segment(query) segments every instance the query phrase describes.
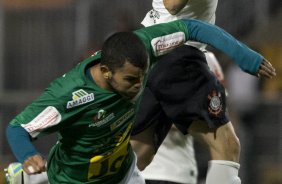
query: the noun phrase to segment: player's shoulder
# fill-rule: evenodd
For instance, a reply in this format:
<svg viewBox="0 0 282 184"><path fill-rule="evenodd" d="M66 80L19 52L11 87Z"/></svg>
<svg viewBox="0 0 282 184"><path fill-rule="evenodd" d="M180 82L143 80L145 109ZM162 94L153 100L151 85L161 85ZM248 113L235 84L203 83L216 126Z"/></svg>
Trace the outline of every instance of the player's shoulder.
<svg viewBox="0 0 282 184"><path fill-rule="evenodd" d="M73 90L74 88L87 86L89 81L87 79L87 70L90 66L91 64L95 62L100 62L97 60L99 60L101 56L100 52L101 51L97 52L92 55L79 63L72 69L66 73L56 79L49 85L48 89L53 89L58 92L62 92L69 91Z"/></svg>

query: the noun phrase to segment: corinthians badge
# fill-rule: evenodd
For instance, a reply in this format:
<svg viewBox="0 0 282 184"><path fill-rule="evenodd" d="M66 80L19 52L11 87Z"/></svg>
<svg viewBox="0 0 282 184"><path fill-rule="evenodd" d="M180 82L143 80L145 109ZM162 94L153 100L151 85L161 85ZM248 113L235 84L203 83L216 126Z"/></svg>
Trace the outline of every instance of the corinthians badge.
<svg viewBox="0 0 282 184"><path fill-rule="evenodd" d="M214 90L208 95L209 104L208 108L209 114L216 116L220 116L218 115L222 112L223 108L222 110L223 107L221 93Z"/></svg>

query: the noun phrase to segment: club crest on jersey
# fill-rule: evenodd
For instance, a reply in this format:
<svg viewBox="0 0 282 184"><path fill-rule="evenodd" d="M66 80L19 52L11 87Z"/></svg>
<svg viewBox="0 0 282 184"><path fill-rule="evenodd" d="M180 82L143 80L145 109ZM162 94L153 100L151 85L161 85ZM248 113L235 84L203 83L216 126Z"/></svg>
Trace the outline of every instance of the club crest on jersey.
<svg viewBox="0 0 282 184"><path fill-rule="evenodd" d="M112 120L115 116L114 113L111 113L107 115L106 111L102 109L101 108L98 112L93 118L94 123L89 124L89 127L99 127L107 123Z"/></svg>
<svg viewBox="0 0 282 184"><path fill-rule="evenodd" d="M85 104L89 102L94 101L94 94L92 93L89 94L85 91L81 89L79 90L78 90L72 93L72 99L73 99L72 101L68 101L67 105L67 109L68 109L81 105Z"/></svg>
<svg viewBox="0 0 282 184"><path fill-rule="evenodd" d="M185 42L185 34L182 32L177 32L172 34L171 34L155 38L151 41L151 45L153 49L154 53L155 56L159 56L167 53L173 49L177 47Z"/></svg>
<svg viewBox="0 0 282 184"><path fill-rule="evenodd" d="M208 109L208 111L209 113L215 116L218 116L223 110L222 98L221 93L214 90L208 95L209 104Z"/></svg>

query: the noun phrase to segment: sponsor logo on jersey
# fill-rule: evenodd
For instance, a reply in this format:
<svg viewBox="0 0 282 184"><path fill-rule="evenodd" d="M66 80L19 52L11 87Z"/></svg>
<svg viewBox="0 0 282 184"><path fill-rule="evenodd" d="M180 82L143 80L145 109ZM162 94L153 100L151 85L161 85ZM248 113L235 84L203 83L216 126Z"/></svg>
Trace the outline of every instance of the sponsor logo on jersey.
<svg viewBox="0 0 282 184"><path fill-rule="evenodd" d="M94 116L93 120L96 122L89 124L89 127L99 127L107 123L112 120L115 117L114 113L110 113L109 115L106 115L106 111L102 109L100 110L99 110L96 116Z"/></svg>
<svg viewBox="0 0 282 184"><path fill-rule="evenodd" d="M36 137L42 130L55 125L59 123L61 120L61 115L58 110L54 107L53 106L49 106L43 110L40 114L36 116L33 120L26 124L22 124L21 126L33 137Z"/></svg>
<svg viewBox="0 0 282 184"><path fill-rule="evenodd" d="M116 121L112 124L110 128L112 129L110 130L113 130L121 125L134 115L134 109L131 109L128 111Z"/></svg>
<svg viewBox="0 0 282 184"><path fill-rule="evenodd" d="M185 34L182 32L177 32L172 34L171 34L155 38L151 41L151 45L153 49L154 53L155 56L159 56L167 53L173 49L177 47L185 42Z"/></svg>
<svg viewBox="0 0 282 184"><path fill-rule="evenodd" d="M100 155L96 155L90 159L90 161L88 173L88 179L92 179L93 178L109 176L119 172L121 167L123 166L123 163L125 159L128 154L128 147L130 139L130 131L132 127L132 124L129 124L127 128L121 132L120 132L114 137L115 141L116 142L111 145L115 147L110 151L106 154Z"/></svg>
<svg viewBox="0 0 282 184"><path fill-rule="evenodd" d="M221 93L214 90L208 95L209 104L208 109L209 113L215 116L217 116L223 111L223 107Z"/></svg>
<svg viewBox="0 0 282 184"><path fill-rule="evenodd" d="M66 108L68 109L81 105L85 104L89 102L94 101L94 94L92 93L89 94L85 91L81 89L72 93L72 99L73 99L72 101L68 101L67 106Z"/></svg>
<svg viewBox="0 0 282 184"><path fill-rule="evenodd" d="M151 11L150 9L149 16L152 20L153 19L155 25L157 20L155 19L160 19L160 15L159 12L153 9Z"/></svg>

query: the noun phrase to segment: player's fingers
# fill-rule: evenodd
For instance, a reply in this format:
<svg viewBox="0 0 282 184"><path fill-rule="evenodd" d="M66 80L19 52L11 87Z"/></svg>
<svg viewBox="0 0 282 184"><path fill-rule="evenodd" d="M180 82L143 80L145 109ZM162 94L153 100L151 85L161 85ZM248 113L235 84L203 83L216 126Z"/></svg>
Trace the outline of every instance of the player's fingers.
<svg viewBox="0 0 282 184"><path fill-rule="evenodd" d="M274 67L272 66L270 62L264 59L261 65L261 67L265 67L265 70L272 74L274 76L276 76L276 72Z"/></svg>
<svg viewBox="0 0 282 184"><path fill-rule="evenodd" d="M267 63L263 63L264 64L262 66L266 67L269 71L271 74L276 75L276 72L274 67Z"/></svg>
<svg viewBox="0 0 282 184"><path fill-rule="evenodd" d="M30 165L27 167L27 170L30 171L28 172L32 174L36 172L34 168L34 166Z"/></svg>
<svg viewBox="0 0 282 184"><path fill-rule="evenodd" d="M30 175L31 174L35 174L36 170L35 170L33 165L34 165L30 160L26 160L23 165L23 169L26 173Z"/></svg>
<svg viewBox="0 0 282 184"><path fill-rule="evenodd" d="M37 173L39 173L45 171L46 171L46 166L45 168L46 162L46 160L40 155L36 155L32 158L33 160L33 162L36 168L35 168Z"/></svg>
<svg viewBox="0 0 282 184"><path fill-rule="evenodd" d="M266 59L263 59L263 63L271 66L273 65Z"/></svg>
<svg viewBox="0 0 282 184"><path fill-rule="evenodd" d="M269 68L264 65L260 65L260 70L258 71L262 71L269 75L273 74L272 73L272 72ZM261 74L263 74L262 72Z"/></svg>
<svg viewBox="0 0 282 184"><path fill-rule="evenodd" d="M44 167L45 169L46 161L42 156L38 155L38 159L36 161L39 167L43 169Z"/></svg>
<svg viewBox="0 0 282 184"><path fill-rule="evenodd" d="M44 171L44 169L39 167L36 163L30 163L26 168L26 169L28 172L28 174L36 174L40 173Z"/></svg>
<svg viewBox="0 0 282 184"><path fill-rule="evenodd" d="M45 168L46 163L45 159L43 159L40 155L37 155L30 157L26 160L25 161L23 164L24 171L28 174L33 174L40 173L46 170L46 166Z"/></svg>
<svg viewBox="0 0 282 184"><path fill-rule="evenodd" d="M269 74L269 73L265 71L260 69L257 75L258 77L262 77L260 76L268 78L272 78L273 76Z"/></svg>
<svg viewBox="0 0 282 184"><path fill-rule="evenodd" d="M272 78L272 77L276 76L276 72L275 72L274 68L270 67L268 66L270 65L266 66L263 64L260 65L259 73L260 75L265 76Z"/></svg>

